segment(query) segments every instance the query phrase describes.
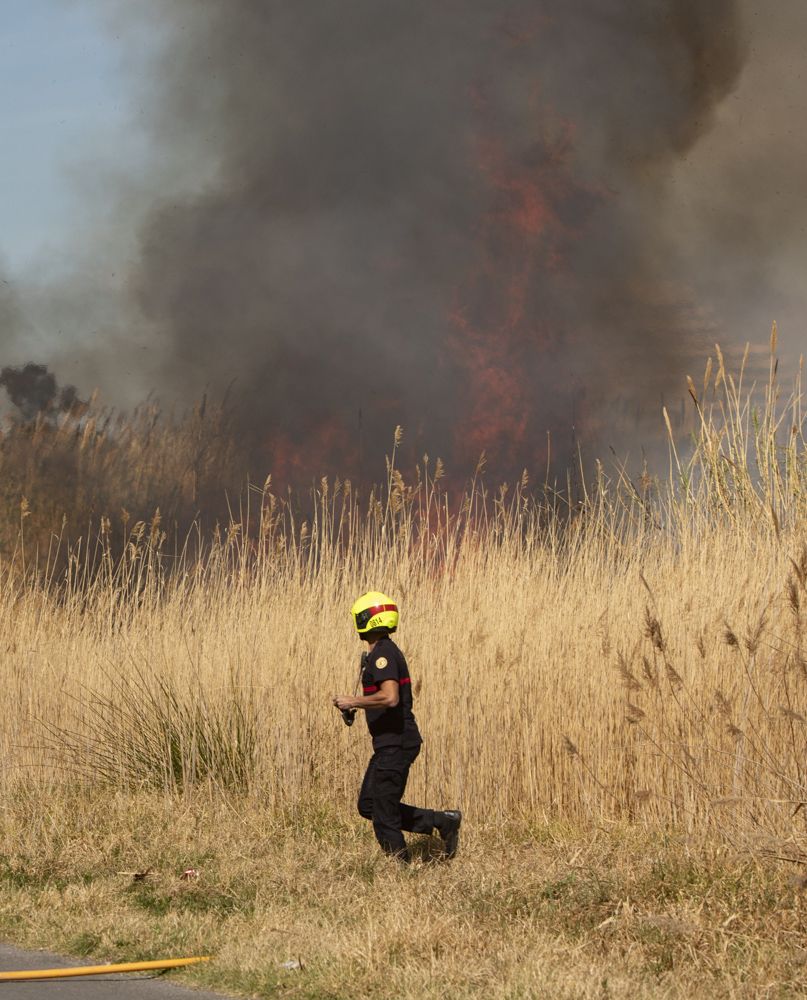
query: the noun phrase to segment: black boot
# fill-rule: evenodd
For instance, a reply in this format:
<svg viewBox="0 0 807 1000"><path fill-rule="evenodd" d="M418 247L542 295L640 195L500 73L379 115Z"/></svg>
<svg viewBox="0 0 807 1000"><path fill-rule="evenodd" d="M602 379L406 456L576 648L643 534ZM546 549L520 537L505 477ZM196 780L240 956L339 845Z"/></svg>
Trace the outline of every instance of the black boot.
<svg viewBox="0 0 807 1000"><path fill-rule="evenodd" d="M458 809L439 812L436 826L439 833L444 842L444 855L448 860L453 858L457 855L460 828L462 821L462 814Z"/></svg>

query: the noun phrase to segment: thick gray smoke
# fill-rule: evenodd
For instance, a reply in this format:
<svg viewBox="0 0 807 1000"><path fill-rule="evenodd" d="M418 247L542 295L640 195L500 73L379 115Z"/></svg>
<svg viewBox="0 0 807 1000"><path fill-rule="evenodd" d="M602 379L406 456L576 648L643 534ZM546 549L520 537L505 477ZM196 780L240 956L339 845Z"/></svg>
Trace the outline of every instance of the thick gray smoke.
<svg viewBox="0 0 807 1000"><path fill-rule="evenodd" d="M503 472L542 465L548 429L561 460L577 434L599 447L622 425L624 441L657 423L661 396L677 392L691 360L708 349L712 332L693 308L690 278L665 207L671 172L711 127L715 110L735 86L747 51L736 0L427 0L227 0L178 0L138 8L161 24L164 40L145 107L157 148L207 150L211 166L205 187L182 198L153 197L125 283L131 315L157 332L160 357L149 361L158 393L189 401L207 388L231 390L259 472L313 473L357 464L360 448L376 462L400 422L414 446L466 468L484 447ZM128 4L122 30L136 17Z"/></svg>
<svg viewBox="0 0 807 1000"><path fill-rule="evenodd" d="M684 274L661 223L669 168L710 126L712 111L736 83L746 50L735 0L572 0L560 6L543 2L367 0L292 4L262 0L187 0L159 9L171 37L156 77L156 135L167 145L203 133L218 157L218 174L207 190L183 202L156 206L143 228L140 259L130 279L137 307L158 327L167 347L164 392L235 382L245 433L278 462L283 448L317 458L331 446L342 459L358 439L361 408L365 448L383 449L396 423L403 423L423 446L468 461L484 446L505 465L536 463L550 428L565 448L573 425L595 437L626 407L633 425L650 411L657 421L660 395L678 386L695 340Z"/></svg>

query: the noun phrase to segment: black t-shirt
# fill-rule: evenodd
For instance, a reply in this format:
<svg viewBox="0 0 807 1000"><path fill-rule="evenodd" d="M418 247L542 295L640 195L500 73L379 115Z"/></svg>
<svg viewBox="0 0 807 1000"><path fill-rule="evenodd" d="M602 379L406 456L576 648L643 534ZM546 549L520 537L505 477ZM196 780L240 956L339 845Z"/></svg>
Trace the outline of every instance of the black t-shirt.
<svg viewBox="0 0 807 1000"><path fill-rule="evenodd" d="M384 747L409 747L419 745L422 741L412 709L413 700L410 677L406 660L402 652L389 637L376 642L372 650L363 657L362 683L364 695L376 694L384 680L396 680L399 686L399 703L393 708L369 709L365 712L374 750Z"/></svg>

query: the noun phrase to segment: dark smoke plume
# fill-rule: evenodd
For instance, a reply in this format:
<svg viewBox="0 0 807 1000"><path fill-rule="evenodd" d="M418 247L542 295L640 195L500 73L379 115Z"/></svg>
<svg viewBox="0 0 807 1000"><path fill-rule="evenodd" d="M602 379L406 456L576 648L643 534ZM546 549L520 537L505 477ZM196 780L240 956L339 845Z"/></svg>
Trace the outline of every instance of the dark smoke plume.
<svg viewBox="0 0 807 1000"><path fill-rule="evenodd" d="M31 421L42 415L54 416L60 413L77 413L88 405L79 398L75 387L69 386L59 388L55 377L45 366L30 363L21 368L5 367L0 370L0 387L4 388L10 400L18 410L23 420Z"/></svg>
<svg viewBox="0 0 807 1000"><path fill-rule="evenodd" d="M149 119L157 147L206 149L212 168L204 188L182 199L156 199L140 231L139 253L127 281L132 312L152 325L161 343L158 392L176 400L233 384L241 437L251 447L256 474L313 475L331 468L355 472L363 451L376 464L400 422L415 454L425 449L467 469L485 448L494 467L508 474L544 463L548 430L561 461L573 445L572 428L595 446L606 443L621 421L630 440L650 421L656 427L661 396L678 388L692 355L704 352L704 331L692 308L686 262L676 254L664 209L670 169L710 127L714 110L736 84L747 50L736 0L428 0L310 0L176 0L140 8L159 23L166 43L154 69Z"/></svg>
<svg viewBox="0 0 807 1000"><path fill-rule="evenodd" d="M648 407L657 421L660 394L679 384L694 336L681 263L673 258L661 221L667 170L709 128L712 110L736 83L746 50L735 0L572 0L561 5L537 2L357 0L292 4L262 0L185 0L160 9L173 34L158 75L157 136L170 144L186 133L207 135L219 164L215 181L200 195L154 208L143 229L140 260L130 280L135 302L166 338L166 390L235 380L245 433L272 463L314 471L330 449L336 459L355 459L362 409L364 448L381 450L401 422L420 445L467 463L484 447L508 468L540 461L549 429L566 445L573 422L596 438L626 405L633 421Z"/></svg>

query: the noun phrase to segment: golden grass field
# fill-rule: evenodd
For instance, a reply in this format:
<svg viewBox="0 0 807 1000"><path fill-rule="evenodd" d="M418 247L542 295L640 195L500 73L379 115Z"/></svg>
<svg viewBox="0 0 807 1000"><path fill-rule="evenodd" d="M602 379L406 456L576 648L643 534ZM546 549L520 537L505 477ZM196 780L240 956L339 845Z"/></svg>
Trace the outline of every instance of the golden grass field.
<svg viewBox="0 0 807 1000"><path fill-rule="evenodd" d="M800 387L780 393L772 364L770 385L751 391L726 372L720 357L700 386L690 385L699 425L692 443L671 447L669 476L659 480L595 468L575 503L524 482L489 496L476 480L462 504L452 502L427 466L408 484L389 459L387 486L363 501L345 483L322 482L305 524L264 485L206 545L168 550L159 521L126 524L127 548L113 556L106 519L68 560L25 544L26 521L37 512L20 497L21 537L0 568L0 640L3 690L0 934L18 942L112 961L211 952L217 960L185 978L249 996L340 997L781 997L807 995L807 947L802 874L807 863L807 463ZM332 694L352 690L361 650L346 612L356 595L372 587L393 594L403 610L398 639L409 660L425 748L410 777L409 800L466 813L461 855L451 864L439 863L436 843L414 841L420 859L406 871L379 856L369 826L354 813L354 799L370 747L362 718L348 730L330 704Z"/></svg>

